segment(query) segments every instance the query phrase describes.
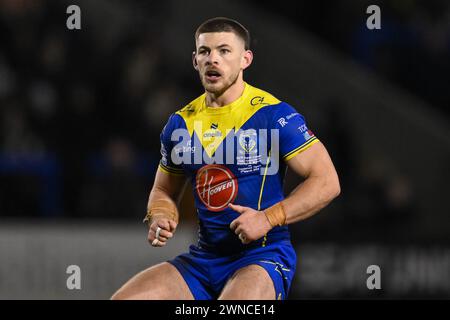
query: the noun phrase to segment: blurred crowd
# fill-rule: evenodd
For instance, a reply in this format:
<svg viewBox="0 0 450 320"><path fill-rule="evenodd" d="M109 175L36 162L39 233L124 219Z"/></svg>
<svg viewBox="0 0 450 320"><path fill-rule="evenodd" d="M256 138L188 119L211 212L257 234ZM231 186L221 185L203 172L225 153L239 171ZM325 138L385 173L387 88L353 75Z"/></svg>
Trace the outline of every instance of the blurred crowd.
<svg viewBox="0 0 450 320"><path fill-rule="evenodd" d="M443 0L420 0L398 1L383 0L379 1L359 1L347 0L330 2L325 0L311 1L293 1L275 7L269 2L255 0L254 3L281 15L294 24L300 26L323 40L346 55L376 72L380 76L401 87L428 102L441 112L450 118L450 96L447 91L450 86L450 2ZM373 12L366 13L367 8L371 5L378 5L380 9L381 29L377 30L369 30L366 26L366 21Z"/></svg>
<svg viewBox="0 0 450 320"><path fill-rule="evenodd" d="M130 217L142 216L146 206L145 200L151 187L152 176L158 162L159 134L170 113L180 107L185 98L194 96L186 85L180 86L183 76L170 69L158 44L160 27L164 25L164 14L167 9L163 2L139 3L129 6L116 2L101 2L84 11L82 30L70 32L66 29L66 3L62 1L19 1L9 0L0 2L0 35L2 42L0 49L0 171L2 176L0 188L0 215L16 217L21 216ZM116 22L105 29L95 11L110 10L107 15ZM54 183L54 188L47 190Z"/></svg>
<svg viewBox="0 0 450 320"><path fill-rule="evenodd" d="M82 31L67 32L64 13L68 3L62 1L26 0L2 0L0 4L0 177L0 216L15 217L60 217L124 219L142 218L155 169L159 160L159 134L169 115L199 93L199 84L185 79L196 79L194 72L186 74L172 68L160 45L161 32L167 22L164 17L170 8L164 1L121 2L117 1L95 1L84 20ZM449 103L447 91L449 87L449 6L447 1L411 1L382 5L382 30L375 34L366 29L360 9L365 12L364 4L354 5L348 2L303 1L284 6L267 7L320 37L381 75L428 100L432 105L443 110ZM406 176L381 174L383 163L374 160L373 166L361 167L343 118L337 122L339 106L330 101L321 126L316 130L329 148L341 178L343 195L332 207L343 214L330 218L351 221L354 225L383 223L385 216L395 217L400 222L405 216L414 214L414 191ZM107 9L111 22L108 29L95 24L105 22L90 16ZM329 222L320 225L332 234L333 225Z"/></svg>

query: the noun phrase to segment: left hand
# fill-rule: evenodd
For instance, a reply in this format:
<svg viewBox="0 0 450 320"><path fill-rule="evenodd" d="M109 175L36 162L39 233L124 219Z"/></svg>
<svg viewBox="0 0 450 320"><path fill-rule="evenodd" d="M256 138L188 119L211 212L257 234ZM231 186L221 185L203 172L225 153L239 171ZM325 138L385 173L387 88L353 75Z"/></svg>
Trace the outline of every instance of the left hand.
<svg viewBox="0 0 450 320"><path fill-rule="evenodd" d="M247 244L251 242L259 239L269 232L272 228L264 212L253 209L249 207L240 206L240 205L229 204L229 207L240 214L240 216L231 222L230 227L239 237L239 238L243 244Z"/></svg>

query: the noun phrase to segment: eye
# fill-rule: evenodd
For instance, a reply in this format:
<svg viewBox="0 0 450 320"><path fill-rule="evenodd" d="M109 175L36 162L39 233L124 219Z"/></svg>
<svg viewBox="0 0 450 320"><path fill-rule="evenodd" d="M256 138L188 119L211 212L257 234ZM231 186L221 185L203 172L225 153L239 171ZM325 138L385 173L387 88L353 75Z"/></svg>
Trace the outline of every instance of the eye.
<svg viewBox="0 0 450 320"><path fill-rule="evenodd" d="M220 52L223 54L228 53L231 51L228 49L221 49Z"/></svg>
<svg viewBox="0 0 450 320"><path fill-rule="evenodd" d="M204 55L208 53L207 50L203 49L200 49L198 53L200 55Z"/></svg>

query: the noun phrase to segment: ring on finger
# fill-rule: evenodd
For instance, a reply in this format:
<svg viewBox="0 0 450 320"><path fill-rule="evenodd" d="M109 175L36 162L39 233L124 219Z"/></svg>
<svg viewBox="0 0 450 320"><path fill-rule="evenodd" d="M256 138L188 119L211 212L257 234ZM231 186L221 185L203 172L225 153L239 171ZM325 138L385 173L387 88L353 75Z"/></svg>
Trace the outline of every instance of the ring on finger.
<svg viewBox="0 0 450 320"><path fill-rule="evenodd" d="M159 240L159 236L162 229L160 229L162 228L158 226L157 231L156 229L156 234L155 238Z"/></svg>

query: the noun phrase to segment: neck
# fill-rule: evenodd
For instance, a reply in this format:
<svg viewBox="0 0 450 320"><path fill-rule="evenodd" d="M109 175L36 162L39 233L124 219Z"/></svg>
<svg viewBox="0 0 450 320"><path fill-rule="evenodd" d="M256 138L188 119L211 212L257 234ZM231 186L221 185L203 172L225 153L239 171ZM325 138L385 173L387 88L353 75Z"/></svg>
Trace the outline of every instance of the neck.
<svg viewBox="0 0 450 320"><path fill-rule="evenodd" d="M218 93L206 92L206 105L210 107L220 107L225 106L230 104L239 98L243 93L245 86L244 80L240 77L238 80L222 93Z"/></svg>

